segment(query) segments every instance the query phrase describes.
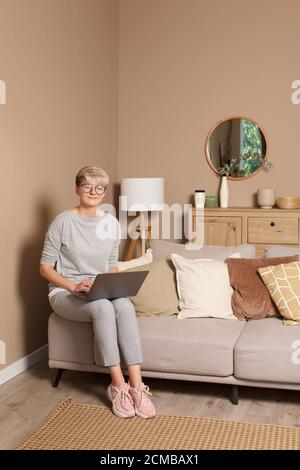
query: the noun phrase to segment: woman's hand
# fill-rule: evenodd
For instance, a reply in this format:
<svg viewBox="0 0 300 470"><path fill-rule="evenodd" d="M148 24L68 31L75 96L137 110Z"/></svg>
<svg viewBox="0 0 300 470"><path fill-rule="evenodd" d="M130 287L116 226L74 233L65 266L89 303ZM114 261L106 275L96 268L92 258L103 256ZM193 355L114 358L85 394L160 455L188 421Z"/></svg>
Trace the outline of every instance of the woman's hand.
<svg viewBox="0 0 300 470"><path fill-rule="evenodd" d="M93 284L94 280L92 279L86 279L80 282L81 283L74 284L74 286L72 290L72 292L89 292Z"/></svg>

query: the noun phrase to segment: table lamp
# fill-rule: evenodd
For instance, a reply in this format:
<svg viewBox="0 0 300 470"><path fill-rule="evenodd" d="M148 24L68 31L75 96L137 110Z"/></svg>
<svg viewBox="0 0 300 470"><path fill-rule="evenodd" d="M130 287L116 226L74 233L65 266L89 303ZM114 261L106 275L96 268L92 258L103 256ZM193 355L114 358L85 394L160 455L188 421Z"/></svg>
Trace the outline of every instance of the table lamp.
<svg viewBox="0 0 300 470"><path fill-rule="evenodd" d="M136 230L141 233L142 249L142 255L145 255L145 248L146 238L149 242L151 235L151 226L146 227L144 219L145 212L154 212L163 210L164 198L164 178L123 178L121 182L121 210L129 212L140 212L140 223ZM133 255L137 239L131 239L130 245L127 255L126 260L130 260Z"/></svg>

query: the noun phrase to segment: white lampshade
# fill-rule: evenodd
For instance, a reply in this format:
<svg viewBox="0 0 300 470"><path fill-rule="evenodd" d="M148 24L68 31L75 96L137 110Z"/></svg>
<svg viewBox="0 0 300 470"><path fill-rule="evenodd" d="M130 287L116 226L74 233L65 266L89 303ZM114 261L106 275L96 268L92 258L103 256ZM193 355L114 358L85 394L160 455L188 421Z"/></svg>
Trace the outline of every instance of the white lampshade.
<svg viewBox="0 0 300 470"><path fill-rule="evenodd" d="M163 210L164 198L164 178L123 178L121 182L121 210L126 211L159 211Z"/></svg>

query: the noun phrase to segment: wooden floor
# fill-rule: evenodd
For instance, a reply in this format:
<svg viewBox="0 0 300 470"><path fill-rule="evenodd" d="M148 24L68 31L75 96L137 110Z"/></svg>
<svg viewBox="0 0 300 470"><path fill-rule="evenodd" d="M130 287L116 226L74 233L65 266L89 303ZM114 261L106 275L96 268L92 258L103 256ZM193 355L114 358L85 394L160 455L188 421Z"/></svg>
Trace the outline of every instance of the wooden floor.
<svg viewBox="0 0 300 470"><path fill-rule="evenodd" d="M156 408L157 414L201 416L251 422L283 425L300 426L300 393L295 391L274 390L245 387L240 388L240 402L238 406L232 405L229 399L230 386L155 379L145 379L145 383L150 386ZM13 449L23 437L45 418L58 403L67 397L72 397L73 401L79 403L91 403L110 406L104 394L110 381L107 375L80 372L66 371L57 389L52 388L51 383L55 370L49 370L45 360L19 375L10 381L0 386L0 449Z"/></svg>

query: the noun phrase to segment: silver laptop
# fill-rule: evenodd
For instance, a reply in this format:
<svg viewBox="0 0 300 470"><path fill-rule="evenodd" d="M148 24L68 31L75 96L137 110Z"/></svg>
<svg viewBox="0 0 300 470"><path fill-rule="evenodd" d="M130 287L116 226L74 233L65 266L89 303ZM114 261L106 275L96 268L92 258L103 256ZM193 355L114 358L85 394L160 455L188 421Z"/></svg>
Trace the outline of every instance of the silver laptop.
<svg viewBox="0 0 300 470"><path fill-rule="evenodd" d="M89 301L101 299L113 299L117 298L135 296L138 292L149 272L150 271L144 271L128 272L106 273L98 274L95 279L91 289L88 293L80 293L80 297L85 298Z"/></svg>

